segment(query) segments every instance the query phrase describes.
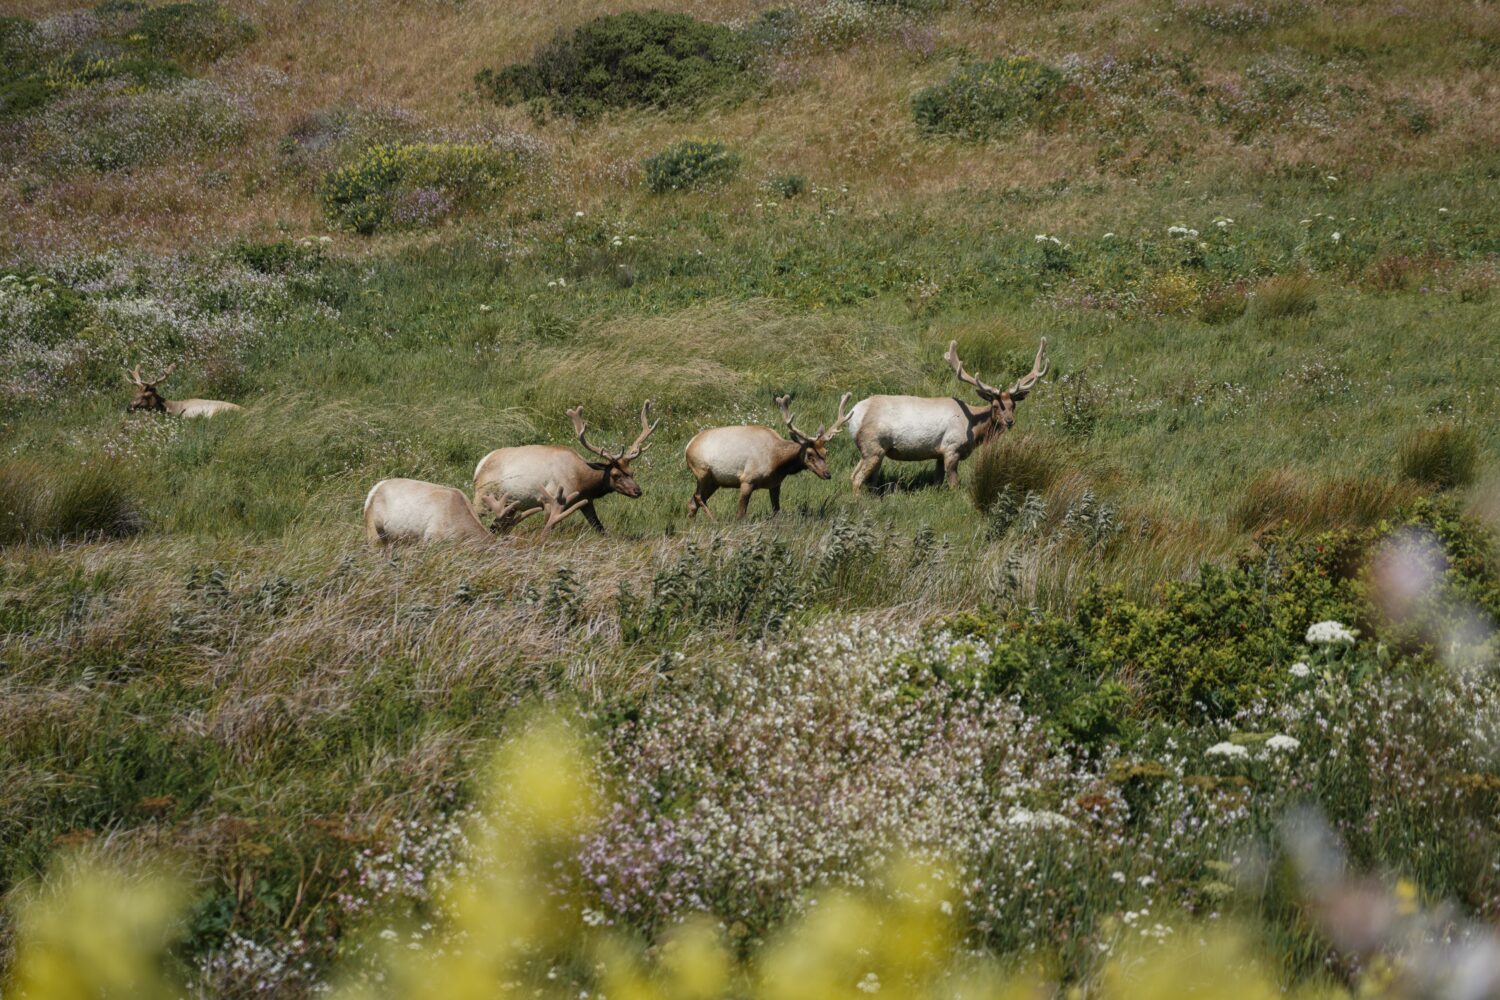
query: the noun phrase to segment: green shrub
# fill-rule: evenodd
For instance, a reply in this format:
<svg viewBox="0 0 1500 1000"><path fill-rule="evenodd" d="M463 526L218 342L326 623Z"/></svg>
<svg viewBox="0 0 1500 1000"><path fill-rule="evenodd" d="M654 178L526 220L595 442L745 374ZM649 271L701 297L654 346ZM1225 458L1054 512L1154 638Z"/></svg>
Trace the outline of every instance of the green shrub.
<svg viewBox="0 0 1500 1000"><path fill-rule="evenodd" d="M656 194L685 190L699 190L725 183L737 173L740 167L740 159L722 143L710 140L686 140L642 161L647 189Z"/></svg>
<svg viewBox="0 0 1500 1000"><path fill-rule="evenodd" d="M968 65L943 82L920 91L912 100L913 115L919 128L928 133L951 135L972 139L983 139L1051 117L1058 111L1066 81L1061 71L1033 57L999 57L991 62Z"/></svg>
<svg viewBox="0 0 1500 1000"><path fill-rule="evenodd" d="M746 40L730 28L697 20L685 14L656 11L635 11L598 17L569 32L560 33L536 52L531 62L481 72L477 79L480 89L505 105L528 101L547 101L556 112L579 118L591 118L608 109L630 107L670 108L695 105L710 97L732 96L742 92L748 79L751 48Z"/></svg>
<svg viewBox="0 0 1500 1000"><path fill-rule="evenodd" d="M395 143L372 146L359 157L326 175L320 188L320 197L329 220L365 235L393 225L410 225L428 222L482 196L508 188L519 180L525 163L520 152L478 143ZM429 214L421 213L430 205Z"/></svg>
<svg viewBox="0 0 1500 1000"><path fill-rule="evenodd" d="M156 57L191 64L202 64L215 61L247 44L254 36L254 29L248 22L222 7L214 0L193 0L193 2L172 3L147 9L141 14L136 32L144 37L149 52Z"/></svg>
<svg viewBox="0 0 1500 1000"><path fill-rule="evenodd" d="M1411 432L1402 441L1398 455L1398 464L1402 475L1408 479L1445 489L1468 485L1474 481L1480 455L1479 446L1473 434L1465 428L1450 423Z"/></svg>

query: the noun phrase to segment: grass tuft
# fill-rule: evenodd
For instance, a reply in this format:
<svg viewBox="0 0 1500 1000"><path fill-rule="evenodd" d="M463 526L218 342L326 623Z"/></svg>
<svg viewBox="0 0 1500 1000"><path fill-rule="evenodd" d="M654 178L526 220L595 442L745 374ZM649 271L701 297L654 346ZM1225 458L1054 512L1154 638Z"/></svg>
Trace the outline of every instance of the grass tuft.
<svg viewBox="0 0 1500 1000"><path fill-rule="evenodd" d="M1402 475L1408 479L1434 486L1440 489L1450 489L1469 485L1474 481L1479 463L1479 445L1473 433L1464 427L1452 424L1444 424L1410 432L1402 442L1398 455L1398 465Z"/></svg>

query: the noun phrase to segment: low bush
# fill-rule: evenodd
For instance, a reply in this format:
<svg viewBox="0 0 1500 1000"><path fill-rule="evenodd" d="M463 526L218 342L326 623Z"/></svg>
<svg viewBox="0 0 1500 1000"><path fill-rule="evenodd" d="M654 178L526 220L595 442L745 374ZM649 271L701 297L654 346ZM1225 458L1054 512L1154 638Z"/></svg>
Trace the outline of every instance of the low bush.
<svg viewBox="0 0 1500 1000"><path fill-rule="evenodd" d="M146 9L141 15L136 30L144 39L149 52L156 57L188 64L201 64L215 61L241 48L254 38L254 30L250 23L221 6L216 0L192 0L192 2L171 3Z"/></svg>
<svg viewBox="0 0 1500 1000"><path fill-rule="evenodd" d="M1472 432L1458 425L1444 424L1411 432L1402 441L1398 455L1398 465L1402 475L1408 479L1443 489L1465 486L1473 482L1479 461L1479 445Z"/></svg>
<svg viewBox="0 0 1500 1000"><path fill-rule="evenodd" d="M721 142L695 139L682 141L642 161L646 186L651 192L659 194L675 191L704 189L725 183L737 173L741 164L740 158Z"/></svg>
<svg viewBox="0 0 1500 1000"><path fill-rule="evenodd" d="M779 174L769 178L766 183L766 190L773 195L785 199L797 198L807 191L808 185L804 176L797 174Z"/></svg>
<svg viewBox="0 0 1500 1000"><path fill-rule="evenodd" d="M386 227L430 224L460 207L517 184L524 169L524 157L519 151L481 143L396 143L373 146L352 161L326 175L320 187L320 197L329 220L366 235Z"/></svg>
<svg viewBox="0 0 1500 1000"><path fill-rule="evenodd" d="M749 78L751 49L747 40L730 28L698 20L686 14L652 11L628 12L598 17L571 31L561 33L537 51L530 62L480 72L477 79L480 89L501 103L544 102L559 114L588 119L606 110L629 107L670 108L692 106L710 98L731 96L742 91Z"/></svg>
<svg viewBox="0 0 1500 1000"><path fill-rule="evenodd" d="M162 162L174 156L227 147L242 136L250 120L250 108L241 98L207 80L185 80L161 89L139 89L122 79L79 90L61 99L40 115L32 143L41 162L52 169L91 168L100 171L113 171Z"/></svg>
<svg viewBox="0 0 1500 1000"><path fill-rule="evenodd" d="M1031 57L1001 57L989 62L968 65L943 82L920 91L912 100L913 115L919 128L928 133L950 135L971 139L983 139L1050 118L1060 109L1066 80L1059 69Z"/></svg>

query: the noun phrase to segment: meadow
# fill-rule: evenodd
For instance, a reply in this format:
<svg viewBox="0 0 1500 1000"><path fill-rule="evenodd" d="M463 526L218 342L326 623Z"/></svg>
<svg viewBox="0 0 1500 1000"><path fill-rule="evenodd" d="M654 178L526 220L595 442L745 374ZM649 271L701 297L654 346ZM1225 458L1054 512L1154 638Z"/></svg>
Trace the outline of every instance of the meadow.
<svg viewBox="0 0 1500 1000"><path fill-rule="evenodd" d="M1201 964L1237 961L1264 995L1484 996L1500 987L1500 701L1493 623L1500 610L1496 285L1500 280L1500 13L1485 3L1276 0L662 2L660 10L588 0L519 9L485 0L253 0L159 5L12 0L0 30L0 804L0 943L15 995L279 995L601 990L620 995L926 995L1242 996ZM1045 337L1052 363L1007 434L966 461L951 492L927 463L886 463L878 488L854 497L849 436L830 444L831 479L789 478L777 518L760 492L741 523L725 490L694 520L683 446L710 425L779 422L774 397L789 392L802 427L831 422L841 393L965 394L942 359L950 340L981 378L1008 385ZM365 545L360 505L376 480L407 476L469 489L477 459L501 445L574 442L565 409L582 404L594 441L626 444L647 398L662 422L635 470L645 495L600 500L601 536L576 516L540 540L535 518L491 547ZM165 393L233 400L245 411L203 421L127 411L125 368L178 365ZM97 912L115 913L143 967L62 987L35 970L89 965L92 943L66 931ZM819 921L823 905L881 944L865 950Z"/></svg>

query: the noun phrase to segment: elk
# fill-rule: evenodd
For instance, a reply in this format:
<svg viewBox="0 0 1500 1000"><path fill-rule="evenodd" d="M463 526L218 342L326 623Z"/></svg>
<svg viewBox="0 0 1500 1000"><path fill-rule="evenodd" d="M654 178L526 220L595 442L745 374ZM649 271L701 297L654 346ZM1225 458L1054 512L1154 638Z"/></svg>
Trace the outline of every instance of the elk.
<svg viewBox="0 0 1500 1000"><path fill-rule="evenodd" d="M973 387L987 405L976 406L954 397L921 397L901 395L876 395L858 402L850 415L849 430L862 458L851 475L854 493L861 492L866 481L887 457L900 461L936 460L938 473L951 489L958 486L958 463L981 444L1004 433L1014 425L1015 404L1024 399L1047 370L1046 338L1042 338L1031 371L1005 390L988 385L966 371L957 353L957 341L951 341L944 357L960 381Z"/></svg>
<svg viewBox="0 0 1500 1000"><path fill-rule="evenodd" d="M658 424L650 421L651 401L646 400L640 414L641 431L631 445L613 453L589 443L581 405L567 411L580 445L601 460L591 462L566 446L534 445L496 449L480 460L475 469L474 490L476 503L485 503L497 511L496 530L504 532L539 509L548 512L543 534L574 510L580 510L596 532L604 532L593 503L610 492L637 499L643 492L631 473L630 464L645 451L645 443Z"/></svg>
<svg viewBox="0 0 1500 1000"><path fill-rule="evenodd" d="M478 519L463 492L455 488L413 479L394 478L380 481L368 492L363 509L365 532L370 545L377 547L397 542L421 542L458 541L491 543L494 538Z"/></svg>
<svg viewBox="0 0 1500 1000"><path fill-rule="evenodd" d="M829 478L826 443L838 433L850 416L843 409L851 396L846 392L840 399L835 422L826 429L820 425L817 434L809 436L795 426L788 395L777 397L776 401L790 436L790 441L767 426L749 425L709 428L700 432L688 443L685 454L687 464L698 483L689 506L690 518L702 509L712 517L707 501L719 487L736 488L739 494L737 518L744 519L752 493L761 488L769 492L773 515L780 512L780 490L784 478L807 469L824 481Z"/></svg>
<svg viewBox="0 0 1500 1000"><path fill-rule="evenodd" d="M153 379L144 379L140 374L139 366L126 371L127 380L137 389L135 397L127 408L127 412L140 410L164 412L187 419L208 418L223 413L241 411L242 407L230 402L200 399L168 400L161 396L157 387L175 371L177 364L172 364L160 375Z"/></svg>

